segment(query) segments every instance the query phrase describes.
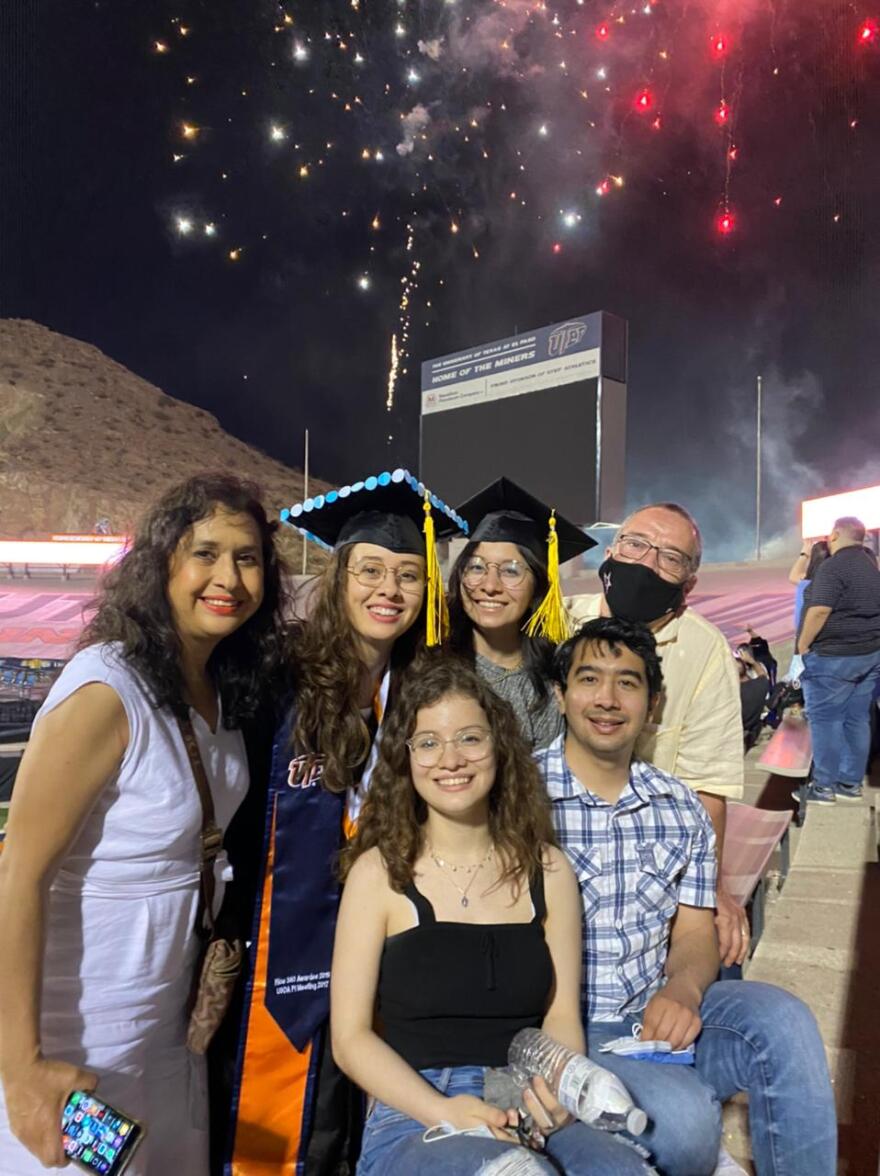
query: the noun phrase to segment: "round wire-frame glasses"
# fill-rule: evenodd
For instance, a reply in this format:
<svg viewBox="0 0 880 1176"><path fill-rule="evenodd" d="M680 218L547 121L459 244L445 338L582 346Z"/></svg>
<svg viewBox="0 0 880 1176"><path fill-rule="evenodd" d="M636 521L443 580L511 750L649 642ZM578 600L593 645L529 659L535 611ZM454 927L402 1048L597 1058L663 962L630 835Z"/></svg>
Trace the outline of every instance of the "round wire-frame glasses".
<svg viewBox="0 0 880 1176"><path fill-rule="evenodd" d="M414 595L424 590L426 577L420 569L409 566L390 568L380 561L371 561L345 569L363 586L370 588L378 588L382 586L390 572L401 592Z"/></svg>
<svg viewBox="0 0 880 1176"><path fill-rule="evenodd" d="M477 557L468 560L462 572L462 581L466 587L473 588L477 587L484 582L489 573L490 568L494 567L499 579L503 586L510 588L518 587L524 582L529 570L526 564L515 559L496 561L487 561Z"/></svg>
<svg viewBox="0 0 880 1176"><path fill-rule="evenodd" d="M454 744L465 760L475 762L487 757L492 748L493 739L490 729L482 727L470 727L458 731L451 739L442 739L432 732L418 734L407 740L406 745L418 765L424 768L433 768L441 762L447 744Z"/></svg>

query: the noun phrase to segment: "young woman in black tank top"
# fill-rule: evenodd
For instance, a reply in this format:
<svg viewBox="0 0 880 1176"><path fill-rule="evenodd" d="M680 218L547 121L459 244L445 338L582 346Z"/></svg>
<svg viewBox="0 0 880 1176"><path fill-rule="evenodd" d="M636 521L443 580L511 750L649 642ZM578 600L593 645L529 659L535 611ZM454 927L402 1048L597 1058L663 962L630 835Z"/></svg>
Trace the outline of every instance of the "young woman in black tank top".
<svg viewBox="0 0 880 1176"><path fill-rule="evenodd" d="M343 858L344 887L331 974L332 1046L338 1065L376 1100L366 1126L358 1176L559 1173L575 1176L623 1176L650 1171L635 1152L615 1138L571 1121L538 1078L524 1105L548 1135L547 1156L522 1149L510 1129L515 1119L482 1099L485 1067L506 1065L508 1044L519 1028L537 1026L578 1052L585 1050L580 1015L581 901L574 874L553 840L547 797L512 711L466 663L450 657L427 656L408 671L383 733L379 758L355 838ZM425 1140L425 1130L443 1124L439 1139Z"/></svg>

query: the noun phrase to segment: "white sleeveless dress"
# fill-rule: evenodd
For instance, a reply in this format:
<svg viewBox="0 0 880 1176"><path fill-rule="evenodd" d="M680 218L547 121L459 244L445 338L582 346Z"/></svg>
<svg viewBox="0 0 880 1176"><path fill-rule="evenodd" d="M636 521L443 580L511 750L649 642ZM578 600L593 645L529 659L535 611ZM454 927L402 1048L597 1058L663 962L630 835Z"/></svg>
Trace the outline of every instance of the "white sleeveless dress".
<svg viewBox="0 0 880 1176"><path fill-rule="evenodd" d="M207 1095L204 1064L185 1048L185 1013L198 947L193 931L198 899L201 808L189 761L174 715L166 709L155 710L139 677L121 661L116 645L93 646L75 655L50 691L36 721L87 683L101 682L114 689L124 705L129 727L129 744L118 773L106 785L57 872L49 895L43 975L41 1042L44 1057L64 1059L99 1073L98 1096L145 1125L146 1137L127 1172L131 1176L205 1176L208 1170ZM213 795L217 822L225 830L248 789L247 763L242 733L218 727L215 734L195 711L190 713ZM42 1176L47 1170L12 1136L0 1093L0 1175L5 1176ZM216 907L222 899L224 859L217 864Z"/></svg>

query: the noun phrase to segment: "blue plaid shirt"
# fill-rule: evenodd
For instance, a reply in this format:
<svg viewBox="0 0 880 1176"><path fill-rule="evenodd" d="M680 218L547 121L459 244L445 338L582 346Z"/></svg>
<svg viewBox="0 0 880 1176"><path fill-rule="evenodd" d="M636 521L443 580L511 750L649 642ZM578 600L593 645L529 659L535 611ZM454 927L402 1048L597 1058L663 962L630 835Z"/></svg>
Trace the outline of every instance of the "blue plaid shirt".
<svg viewBox="0 0 880 1176"><path fill-rule="evenodd" d="M585 1020L612 1021L640 1013L663 982L671 922L680 903L696 907L714 907L717 866L714 829L704 808L692 790L672 776L643 761L632 762L629 782L614 806L599 798L574 777L564 757L564 734L535 755L552 803L552 815L559 843L572 864L580 885L584 914L582 1004Z"/></svg>

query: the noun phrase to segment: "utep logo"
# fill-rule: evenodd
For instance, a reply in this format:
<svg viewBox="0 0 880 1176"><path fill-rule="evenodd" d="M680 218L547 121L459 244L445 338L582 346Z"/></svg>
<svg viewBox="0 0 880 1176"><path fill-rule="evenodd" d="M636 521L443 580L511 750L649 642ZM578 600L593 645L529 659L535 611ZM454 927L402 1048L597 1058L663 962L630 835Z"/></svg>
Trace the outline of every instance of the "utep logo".
<svg viewBox="0 0 880 1176"><path fill-rule="evenodd" d="M548 341L548 355L552 357L562 356L569 350L580 342L586 333L587 327L585 323L579 322L569 322L558 327L550 333Z"/></svg>
<svg viewBox="0 0 880 1176"><path fill-rule="evenodd" d="M307 754L296 757L289 762L288 787L295 789L305 789L318 786L322 777L324 756Z"/></svg>

